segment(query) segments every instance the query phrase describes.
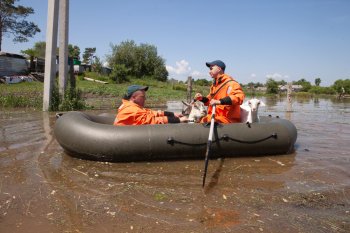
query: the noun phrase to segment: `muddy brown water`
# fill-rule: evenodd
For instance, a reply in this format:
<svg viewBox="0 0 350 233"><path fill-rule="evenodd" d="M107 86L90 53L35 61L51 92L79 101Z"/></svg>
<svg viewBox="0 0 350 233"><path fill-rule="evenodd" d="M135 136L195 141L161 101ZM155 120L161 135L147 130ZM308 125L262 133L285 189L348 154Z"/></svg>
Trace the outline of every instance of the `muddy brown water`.
<svg viewBox="0 0 350 233"><path fill-rule="evenodd" d="M293 112L285 113L286 103L283 99L265 99L267 106L259 110L261 115L276 115L291 120L299 130L294 154L273 156L228 158L209 161L207 184L205 188L201 188L204 160L127 163L109 163L80 160L67 156L56 141L52 131L55 120L54 113L45 113L38 111L14 110L1 110L0 116L0 232L27 232L169 232L340 232L350 232L350 100L322 99L307 99L293 100Z"/></svg>

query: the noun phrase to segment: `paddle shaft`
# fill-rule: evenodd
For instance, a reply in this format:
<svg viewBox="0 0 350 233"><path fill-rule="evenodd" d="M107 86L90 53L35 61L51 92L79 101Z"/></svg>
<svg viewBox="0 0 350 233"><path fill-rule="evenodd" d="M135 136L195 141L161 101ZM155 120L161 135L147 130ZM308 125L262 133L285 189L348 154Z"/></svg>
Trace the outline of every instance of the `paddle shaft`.
<svg viewBox="0 0 350 233"><path fill-rule="evenodd" d="M211 118L210 127L208 139L206 151L205 160L205 164L203 178L202 187L206 186L205 185L205 183L209 158L211 151L211 147L213 135L214 128L215 122L215 115L216 105L213 105L212 109L212 113Z"/></svg>

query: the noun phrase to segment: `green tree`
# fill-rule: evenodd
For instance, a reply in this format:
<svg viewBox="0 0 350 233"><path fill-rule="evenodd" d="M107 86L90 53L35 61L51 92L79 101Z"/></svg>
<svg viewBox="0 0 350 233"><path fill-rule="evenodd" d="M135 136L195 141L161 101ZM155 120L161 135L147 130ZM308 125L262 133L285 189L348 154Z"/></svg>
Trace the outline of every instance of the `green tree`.
<svg viewBox="0 0 350 233"><path fill-rule="evenodd" d="M207 80L208 79L198 79L194 81L194 84L201 86L210 86L212 82Z"/></svg>
<svg viewBox="0 0 350 233"><path fill-rule="evenodd" d="M69 43L68 48L69 57L71 57L75 59L80 60L80 49L79 47L75 45L70 44Z"/></svg>
<svg viewBox="0 0 350 233"><path fill-rule="evenodd" d="M334 88L330 87L313 86L312 86L308 92L310 93L317 94L324 94L331 95L336 94L336 90L335 92Z"/></svg>
<svg viewBox="0 0 350 233"><path fill-rule="evenodd" d="M166 71L165 62L161 57L154 57L155 61L154 59L151 63L150 61L149 67L151 67L151 68L147 74L149 75L153 75L154 78L159 81L163 81L163 82L167 81L168 76L169 74L167 70ZM153 70L152 72L152 68L153 66Z"/></svg>
<svg viewBox="0 0 350 233"><path fill-rule="evenodd" d="M21 5L15 6L15 2L19 0L0 0L0 52L2 49L2 38L6 35L10 35L14 36L13 41L16 42L27 42L29 37L33 37L37 32L41 32L38 26L32 22L25 21L25 18L29 15L34 13L33 8L29 7L25 7Z"/></svg>
<svg viewBox="0 0 350 233"><path fill-rule="evenodd" d="M279 90L278 89L278 82L271 78L269 78L266 83L267 91L268 94L278 94Z"/></svg>
<svg viewBox="0 0 350 233"><path fill-rule="evenodd" d="M112 54L107 56L107 60L110 65L113 66L116 64L123 64L127 67L129 71L128 75L138 78L151 77L157 80L162 81L166 81L168 77L168 73L165 67L165 60L159 56L158 56L156 47L152 45L147 44L143 44L137 45L133 40L123 42L119 45L111 45L112 50Z"/></svg>
<svg viewBox="0 0 350 233"><path fill-rule="evenodd" d="M94 59L92 63L92 70L98 73L101 73L102 69L102 63L99 57L98 56L94 56Z"/></svg>
<svg viewBox="0 0 350 233"><path fill-rule="evenodd" d="M241 85L246 87L249 88L253 89L252 88L262 87L265 85L259 82L255 83L253 82L249 82L249 83L245 85Z"/></svg>
<svg viewBox="0 0 350 233"><path fill-rule="evenodd" d="M255 83L254 82L250 82L246 85L247 87L247 88L251 89L255 88Z"/></svg>
<svg viewBox="0 0 350 233"><path fill-rule="evenodd" d="M345 92L344 94L350 94L350 79L344 79L346 80L338 79L340 80L336 80L332 86L336 91L337 93L342 94L343 92L343 88Z"/></svg>
<svg viewBox="0 0 350 233"><path fill-rule="evenodd" d="M127 77L129 70L124 64L115 64L112 69L111 78L113 80L117 83L121 83L129 81Z"/></svg>
<svg viewBox="0 0 350 233"><path fill-rule="evenodd" d="M316 78L315 81L315 86L320 86L321 80L320 78Z"/></svg>
<svg viewBox="0 0 350 233"><path fill-rule="evenodd" d="M312 86L310 82L309 82L303 78L295 82L294 83L294 84L299 85L303 86L302 87L301 91L306 92L308 92Z"/></svg>
<svg viewBox="0 0 350 233"><path fill-rule="evenodd" d="M83 62L87 64L92 64L93 60L93 57L96 52L96 48L85 48L85 50L83 54Z"/></svg>
<svg viewBox="0 0 350 233"><path fill-rule="evenodd" d="M284 80L280 80L282 81L277 81L278 86L279 85L282 85L283 86L287 84L288 83Z"/></svg>
<svg viewBox="0 0 350 233"><path fill-rule="evenodd" d="M130 72L132 72L131 69L134 68L136 60L136 50L137 46L134 41L126 41L120 43L122 44L118 45L111 45L112 50L112 54L111 55L107 55L107 60L109 64L113 67L116 64L123 64L130 69Z"/></svg>
<svg viewBox="0 0 350 233"><path fill-rule="evenodd" d="M39 41L41 42L36 42L34 45L34 47L26 50L22 50L21 53L26 54L30 56L42 58L45 58L46 44L46 42L44 41Z"/></svg>
<svg viewBox="0 0 350 233"><path fill-rule="evenodd" d="M45 58L46 44L46 42L44 41L39 41L41 42L36 42L34 45L34 47L26 50L22 50L21 53L26 54L30 56L42 58ZM79 58L80 54L80 48L77 46L69 44L68 47L68 51L69 55L67 56L75 58ZM58 54L59 48L58 48L56 52L56 54Z"/></svg>

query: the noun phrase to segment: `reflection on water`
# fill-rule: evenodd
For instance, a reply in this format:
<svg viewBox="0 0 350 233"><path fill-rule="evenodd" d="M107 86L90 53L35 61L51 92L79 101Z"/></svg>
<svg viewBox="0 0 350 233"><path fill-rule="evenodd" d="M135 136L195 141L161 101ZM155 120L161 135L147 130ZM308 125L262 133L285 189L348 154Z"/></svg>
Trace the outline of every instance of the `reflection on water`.
<svg viewBox="0 0 350 233"><path fill-rule="evenodd" d="M22 111L0 112L0 232L162 232L167 231L182 232L280 232L281 227L288 232L349 232L350 187L349 170L350 160L348 143L350 138L349 100L323 99L293 99L293 112L286 112L287 106L285 99L263 98L267 106L259 109L260 115L270 114L288 119L294 123L299 131L294 153L289 155L254 157L242 157L211 160L208 168L207 185L205 189L201 188L204 161L200 160L135 163L108 163L80 160L67 156L54 138L52 131L55 120L54 113L30 112Z"/></svg>

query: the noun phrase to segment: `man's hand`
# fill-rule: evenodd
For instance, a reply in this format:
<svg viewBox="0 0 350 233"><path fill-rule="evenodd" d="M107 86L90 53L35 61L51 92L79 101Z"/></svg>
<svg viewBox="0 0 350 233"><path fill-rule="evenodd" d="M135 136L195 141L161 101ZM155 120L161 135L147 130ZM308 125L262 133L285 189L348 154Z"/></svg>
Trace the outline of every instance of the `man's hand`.
<svg viewBox="0 0 350 233"><path fill-rule="evenodd" d="M210 101L210 105L217 105L221 104L220 100L217 100L213 99L211 100Z"/></svg>
<svg viewBox="0 0 350 233"><path fill-rule="evenodd" d="M181 117L179 118L181 123L184 123L188 122L188 117L186 116Z"/></svg>

